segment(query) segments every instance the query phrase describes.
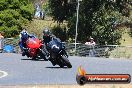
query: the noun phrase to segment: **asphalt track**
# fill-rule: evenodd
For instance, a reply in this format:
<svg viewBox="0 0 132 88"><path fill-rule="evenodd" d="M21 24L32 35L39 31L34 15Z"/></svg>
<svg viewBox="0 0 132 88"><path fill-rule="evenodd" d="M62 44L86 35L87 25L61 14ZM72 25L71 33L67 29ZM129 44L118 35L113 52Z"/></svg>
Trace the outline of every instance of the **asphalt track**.
<svg viewBox="0 0 132 88"><path fill-rule="evenodd" d="M69 59L73 67L71 69L67 68L59 68L59 66L52 66L52 64L50 62L46 61L34 61L25 57L23 57L19 54L13 54L3 53L5 54L0 53L0 71L3 71L7 73L8 75L5 76L0 78L0 85L15 85L38 84L76 84L76 77L77 69L80 65L85 69L88 74L124 74L128 74L132 75L132 60L118 59L96 58L92 57L84 57L70 56Z"/></svg>

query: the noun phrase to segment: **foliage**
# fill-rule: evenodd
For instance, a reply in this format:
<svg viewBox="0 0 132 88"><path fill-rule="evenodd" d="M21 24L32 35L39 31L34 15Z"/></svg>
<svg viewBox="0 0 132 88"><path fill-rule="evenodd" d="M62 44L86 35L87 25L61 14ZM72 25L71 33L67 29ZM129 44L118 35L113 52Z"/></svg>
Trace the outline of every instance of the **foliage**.
<svg viewBox="0 0 132 88"><path fill-rule="evenodd" d="M54 20L56 20L58 22L64 22L62 21L67 20L67 18L71 17L72 16L73 16L74 11L75 13L76 4L70 4L69 5L68 0L49 0L49 6L51 13L52 16Z"/></svg>
<svg viewBox="0 0 132 88"><path fill-rule="evenodd" d="M50 12L48 0L45 0L45 1L42 6L43 12L44 10L45 15L50 15Z"/></svg>
<svg viewBox="0 0 132 88"><path fill-rule="evenodd" d="M121 23L123 20L122 21L122 16L124 16L129 17L130 13L129 7L129 3L125 0L82 0L84 1L80 2L79 16L78 33L78 37L77 40L82 42L86 42L86 41L90 36L94 37L94 38L98 45L99 44L106 44L104 43L113 44L119 44L119 40L121 37L121 35L122 31L117 28L116 25ZM69 21L68 22L68 39L69 37L73 39L75 36L75 32L76 14L76 0L70 0L73 2L68 3L68 0L49 0L51 11L51 13L55 21L62 22L65 20ZM71 6L72 4L74 6ZM71 7L69 8L70 5Z"/></svg>
<svg viewBox="0 0 132 88"><path fill-rule="evenodd" d="M61 41L65 41L66 39L66 35L67 37L66 32L66 28L64 26L64 28L59 26L59 25L55 26L54 26L52 30L53 34L57 37L61 39ZM62 37L62 35L63 35L63 36Z"/></svg>
<svg viewBox="0 0 132 88"><path fill-rule="evenodd" d="M10 37L14 36L19 33L20 29L21 31L22 26L26 24L27 22L32 20L32 14L34 9L33 8L32 4L29 2L27 1L29 0L0 0L0 31L4 32L4 37Z"/></svg>
<svg viewBox="0 0 132 88"><path fill-rule="evenodd" d="M45 27L50 29L56 25L58 24L56 23L55 23L51 20L43 20L33 19L32 21L28 23L25 27L26 27L29 33L31 33L35 34L38 38L42 39L42 33Z"/></svg>

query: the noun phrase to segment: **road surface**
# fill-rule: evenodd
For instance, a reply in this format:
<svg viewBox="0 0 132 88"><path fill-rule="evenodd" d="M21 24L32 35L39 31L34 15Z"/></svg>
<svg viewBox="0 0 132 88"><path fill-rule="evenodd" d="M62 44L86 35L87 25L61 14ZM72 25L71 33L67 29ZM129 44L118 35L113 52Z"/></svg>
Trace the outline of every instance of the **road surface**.
<svg viewBox="0 0 132 88"><path fill-rule="evenodd" d="M84 57L70 56L69 59L73 67L71 69L67 68L59 68L59 66L52 66L52 64L50 62L46 61L34 61L26 57L22 57L20 54L16 54L4 53L5 54L0 53L0 71L3 71L7 73L7 75L3 77L0 77L0 85L17 85L36 84L77 84L76 81L76 77L77 69L80 65L85 69L88 74L112 74L128 74L132 75L132 60L118 59L99 58L89 57Z"/></svg>

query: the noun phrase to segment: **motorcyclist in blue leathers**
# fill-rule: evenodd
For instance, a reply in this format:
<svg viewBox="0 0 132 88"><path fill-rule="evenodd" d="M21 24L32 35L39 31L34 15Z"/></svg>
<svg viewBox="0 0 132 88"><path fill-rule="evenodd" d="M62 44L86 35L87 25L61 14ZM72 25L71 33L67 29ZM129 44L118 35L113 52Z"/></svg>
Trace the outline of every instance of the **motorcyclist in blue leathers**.
<svg viewBox="0 0 132 88"><path fill-rule="evenodd" d="M20 33L19 38L20 36L19 42L19 46L22 52L22 56L25 56L27 54L26 51L27 50L26 45L26 41L27 41L29 37L34 37L34 36L27 34L29 33L25 30L27 29L23 29Z"/></svg>

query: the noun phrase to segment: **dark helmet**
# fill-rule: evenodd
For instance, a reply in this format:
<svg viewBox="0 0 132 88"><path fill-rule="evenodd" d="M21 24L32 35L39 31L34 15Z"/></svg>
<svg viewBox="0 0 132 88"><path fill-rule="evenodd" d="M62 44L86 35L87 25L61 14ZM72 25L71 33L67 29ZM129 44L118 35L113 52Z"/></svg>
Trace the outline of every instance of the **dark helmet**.
<svg viewBox="0 0 132 88"><path fill-rule="evenodd" d="M51 34L50 30L46 28L46 29L43 30L44 37L45 36L50 36Z"/></svg>

